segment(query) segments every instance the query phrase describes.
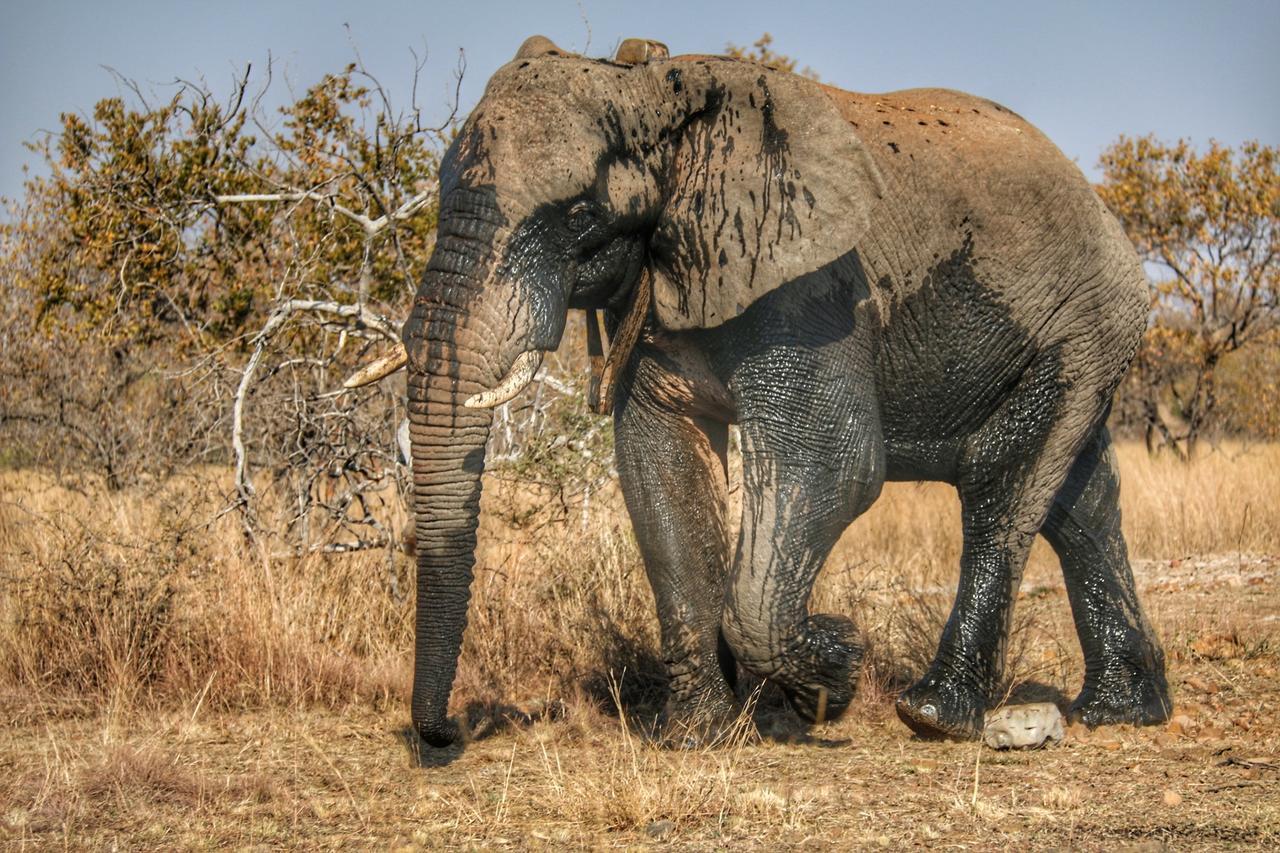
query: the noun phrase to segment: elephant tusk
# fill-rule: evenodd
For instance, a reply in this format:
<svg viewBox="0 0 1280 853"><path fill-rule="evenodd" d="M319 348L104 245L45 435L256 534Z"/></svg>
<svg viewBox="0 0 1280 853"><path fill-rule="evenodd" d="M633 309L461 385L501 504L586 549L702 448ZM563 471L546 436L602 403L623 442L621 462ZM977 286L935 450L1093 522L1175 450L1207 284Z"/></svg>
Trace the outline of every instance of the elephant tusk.
<svg viewBox="0 0 1280 853"><path fill-rule="evenodd" d="M403 343L396 343L395 348L389 353L362 367L342 383L344 388L351 389L363 386L385 378L405 366L408 360L408 355Z"/></svg>
<svg viewBox="0 0 1280 853"><path fill-rule="evenodd" d="M541 365L543 357L542 351L533 350L522 353L516 360L506 377L494 389L471 396L463 403L466 408L493 408L509 401L528 385Z"/></svg>

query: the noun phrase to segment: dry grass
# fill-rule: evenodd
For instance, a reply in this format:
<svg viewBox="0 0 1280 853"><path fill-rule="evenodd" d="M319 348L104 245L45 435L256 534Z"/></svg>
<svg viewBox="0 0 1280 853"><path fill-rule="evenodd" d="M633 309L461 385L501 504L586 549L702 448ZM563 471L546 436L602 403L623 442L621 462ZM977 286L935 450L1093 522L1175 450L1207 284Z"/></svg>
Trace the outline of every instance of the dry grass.
<svg viewBox="0 0 1280 853"><path fill-rule="evenodd" d="M1188 467L1121 446L1124 519L1146 605L1165 643L1183 719L1175 730L1073 732L1064 748L1036 754L985 754L972 745L914 742L892 716L891 693L927 663L950 604L960 547L957 504L949 488L897 483L841 540L815 593L815 608L856 614L873 649L860 700L846 720L805 733L763 695L757 719L772 737L694 753L656 750L642 737L662 696L651 598L618 501L594 500L590 517L507 512L530 497L494 482L489 490L471 616L454 700L475 738L465 751L419 754L404 732L412 634L409 562L375 553L304 559L264 557L245 546L230 516L205 527L221 473L140 492L70 491L33 472L0 474L0 823L0 839L97 847L121 840L131 847L363 845L605 846L677 842L688 847L1025 843L1103 847L1144 839L1211 845L1280 842L1277 662L1280 601L1280 447L1226 448ZM1040 542L1024 582L1010 658L1010 692L1069 701L1080 677L1079 654L1053 553ZM522 515L518 530L500 519Z"/></svg>
<svg viewBox="0 0 1280 853"><path fill-rule="evenodd" d="M0 621L0 659L7 682L30 692L37 701L89 711L156 707L197 696L212 709L297 703L337 705L356 697L374 702L390 700L404 672L388 670L410 637L407 619L388 599L385 558L325 561L320 558L276 560L256 556L245 546L231 517L206 525L218 506L203 483L176 480L150 493L88 494L62 489L39 476L9 474L3 488L12 497L0 509L0 551L4 560Z"/></svg>

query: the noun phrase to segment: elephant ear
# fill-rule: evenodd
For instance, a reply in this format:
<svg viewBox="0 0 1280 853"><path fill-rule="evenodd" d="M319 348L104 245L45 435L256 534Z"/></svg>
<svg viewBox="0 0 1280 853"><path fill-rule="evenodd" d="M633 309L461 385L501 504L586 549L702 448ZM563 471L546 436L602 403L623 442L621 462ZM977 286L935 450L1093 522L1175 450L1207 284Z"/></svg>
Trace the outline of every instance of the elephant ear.
<svg viewBox="0 0 1280 853"><path fill-rule="evenodd" d="M811 81L748 62L709 59L660 61L650 65L671 103L665 117L671 128L666 205L657 223L651 243L655 309L660 323L668 329L710 328L738 316L756 299L784 284L820 269L850 251L868 226L871 208L883 192L878 170L856 134L823 87Z"/></svg>

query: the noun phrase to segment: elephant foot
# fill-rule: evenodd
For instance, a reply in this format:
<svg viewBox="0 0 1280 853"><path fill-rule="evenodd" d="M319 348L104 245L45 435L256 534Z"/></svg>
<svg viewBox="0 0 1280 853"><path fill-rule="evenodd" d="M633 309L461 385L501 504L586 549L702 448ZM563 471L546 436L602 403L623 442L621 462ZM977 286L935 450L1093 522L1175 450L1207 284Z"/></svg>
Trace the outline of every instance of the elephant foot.
<svg viewBox="0 0 1280 853"><path fill-rule="evenodd" d="M1162 671L1135 672L1127 668L1122 671L1105 674L1095 678L1086 678L1085 686L1068 710L1068 722L1080 722L1090 728L1104 725L1127 724L1144 726L1163 723L1171 717L1173 707L1167 682Z"/></svg>
<svg viewBox="0 0 1280 853"><path fill-rule="evenodd" d="M668 700L659 723L658 743L664 747L674 749L694 749L718 746L748 733L752 727L751 719L745 716L730 696L713 694L690 698L678 698L674 696Z"/></svg>
<svg viewBox="0 0 1280 853"><path fill-rule="evenodd" d="M844 616L817 614L807 618L800 640L786 655L786 667L772 678L781 688L798 715L807 722L817 724L837 719L846 711L853 699L863 659L863 649L857 641L857 632L853 622Z"/></svg>
<svg viewBox="0 0 1280 853"><path fill-rule="evenodd" d="M982 692L930 672L900 696L896 703L896 711L902 722L921 738L938 739L975 740L982 734L986 702Z"/></svg>

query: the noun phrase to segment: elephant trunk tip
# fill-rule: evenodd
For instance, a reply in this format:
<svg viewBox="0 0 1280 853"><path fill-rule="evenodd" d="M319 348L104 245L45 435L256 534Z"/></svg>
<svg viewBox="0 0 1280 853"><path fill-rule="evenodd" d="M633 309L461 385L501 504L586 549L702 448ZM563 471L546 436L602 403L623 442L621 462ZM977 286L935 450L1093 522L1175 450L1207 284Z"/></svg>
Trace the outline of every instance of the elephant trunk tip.
<svg viewBox="0 0 1280 853"><path fill-rule="evenodd" d="M415 718L413 724L415 730L421 739L430 746L434 748L446 748L460 741L461 737L461 728L455 721L447 717L443 716L437 719Z"/></svg>

